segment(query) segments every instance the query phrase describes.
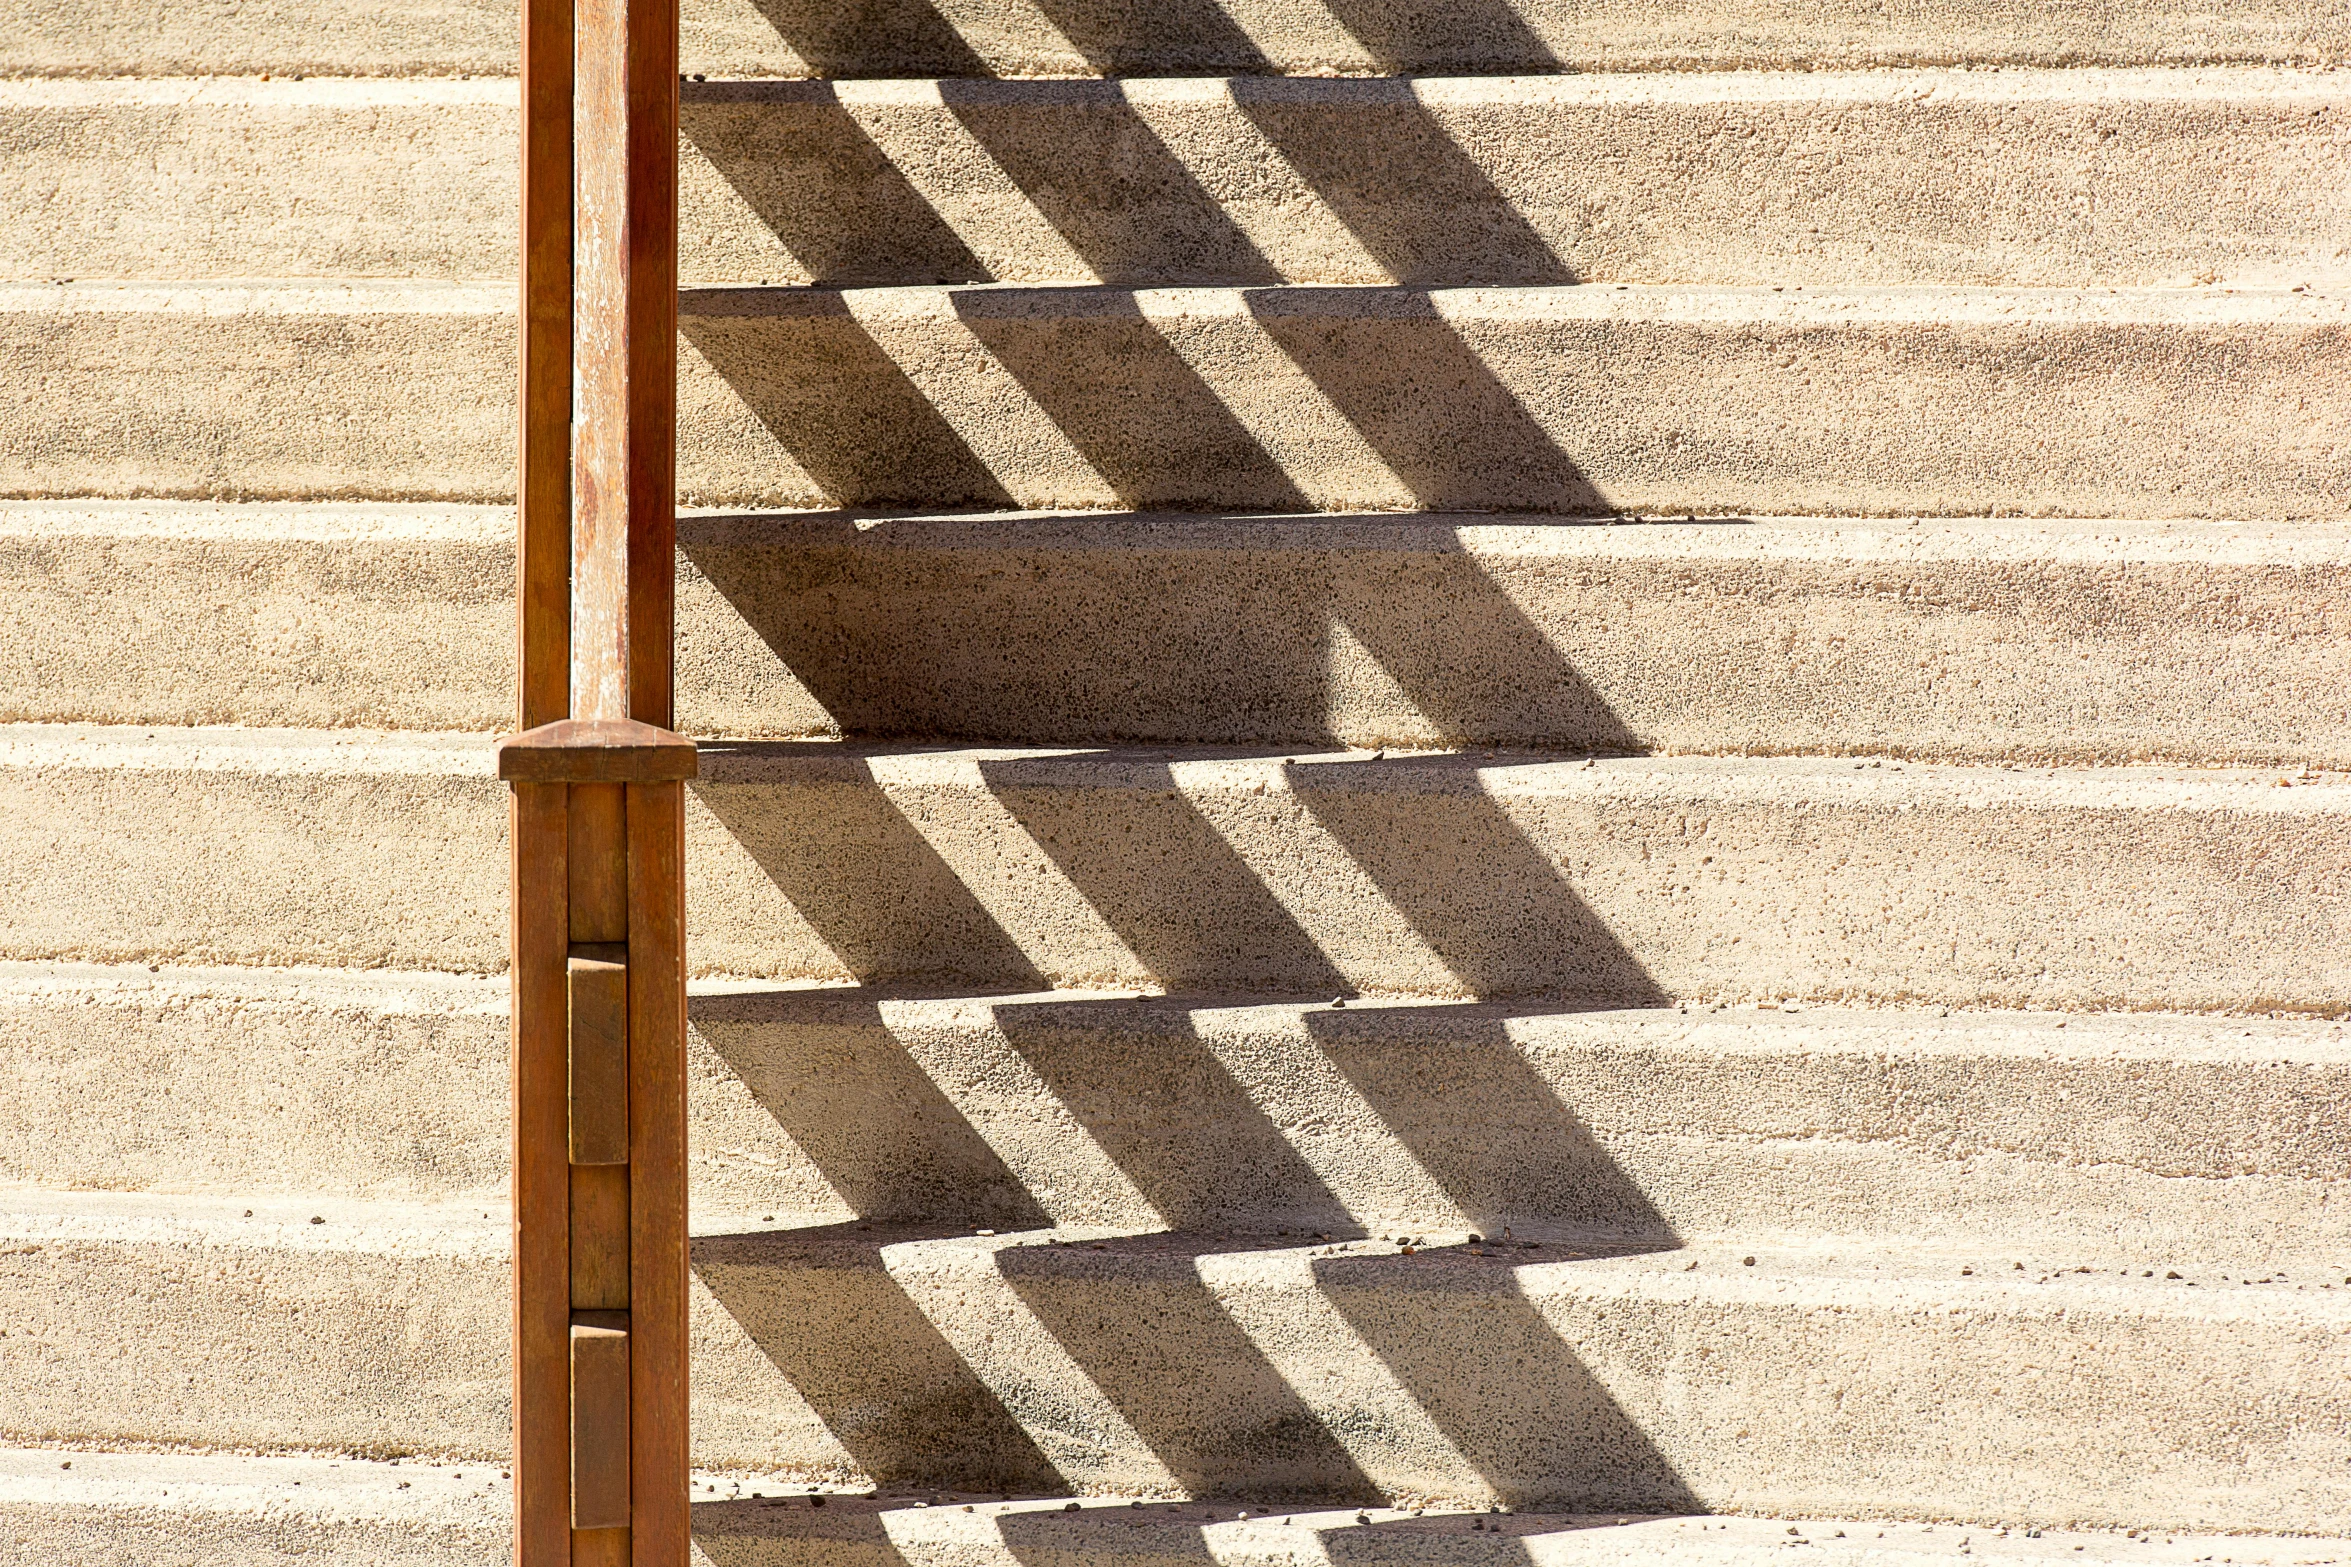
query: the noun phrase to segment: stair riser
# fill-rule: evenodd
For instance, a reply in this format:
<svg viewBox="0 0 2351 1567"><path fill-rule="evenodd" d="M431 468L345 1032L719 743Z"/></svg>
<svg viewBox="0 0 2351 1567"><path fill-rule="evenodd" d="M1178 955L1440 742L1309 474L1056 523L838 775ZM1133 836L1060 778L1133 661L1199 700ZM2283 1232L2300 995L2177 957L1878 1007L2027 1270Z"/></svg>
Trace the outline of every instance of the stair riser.
<svg viewBox="0 0 2351 1567"><path fill-rule="evenodd" d="M2128 1287L1772 1278L1710 1253L1687 1275L1675 1256L1513 1268L1491 1258L1148 1256L1026 1249L995 1258L893 1247L890 1270L783 1235L697 1242L697 1461L897 1484L1164 1489L1242 1496L1428 1497L1617 1510L1859 1511L2237 1529L2340 1530L2351 1505L2334 1453L2345 1418L2342 1316L2312 1293ZM52 1242L5 1258L0 1423L21 1436L497 1455L504 1445L504 1269L333 1252ZM2248 1402L2277 1416L2248 1430Z"/></svg>
<svg viewBox="0 0 2351 1567"><path fill-rule="evenodd" d="M1747 293L1666 298L1570 288L1547 293L1171 292L1134 299L1117 293L741 291L685 297L681 487L688 500L1311 510L1367 508L1938 513L2008 511L2111 516L2340 515L2351 496L2351 467L2333 453L2351 344L2334 301L2309 305L2306 322L2221 320L2175 294L2064 303L2005 295L1976 320L1952 297Z"/></svg>
<svg viewBox="0 0 2351 1567"><path fill-rule="evenodd" d="M1235 1230L1617 1234L1642 1239L1726 1232L1913 1236L1941 1244L2070 1246L2100 1260L2320 1269L2351 1253L2351 1231L2327 1195L2351 1153L2342 1146L2351 1071L2317 1030L2260 1025L2260 1045L2233 1029L1918 1019L1897 1023L1511 1016L1478 1010L1184 1011L1149 1003L929 1004L754 993L696 997L691 1041L693 1196L699 1209L774 1213L791 1222L959 1220L1006 1229L1042 1222ZM365 1010L358 995L303 1005L296 990L217 980L26 988L0 1014L0 1177L44 1187L443 1197L497 1191L505 1178L504 1028L480 999L461 1011Z"/></svg>
<svg viewBox="0 0 2351 1567"><path fill-rule="evenodd" d="M509 277L515 271L515 88L511 82L231 82L0 83L0 156L37 200L19 205L0 244L0 278Z"/></svg>
<svg viewBox="0 0 2351 1567"><path fill-rule="evenodd" d="M700 734L984 736L1004 741L1505 746L1729 752L1871 751L1965 760L2029 756L2083 764L2161 757L2235 763L2351 765L2350 655L2351 549L2333 532L2196 527L2159 535L2084 524L1928 528L1779 524L1536 531L1359 518L1307 526L1150 520L868 523L826 519L685 519L679 577L681 725ZM256 511L239 537L188 537L170 507L102 536L22 510L0 541L0 721L497 729L511 722L511 518L465 513L465 537L299 537L308 515Z"/></svg>
<svg viewBox="0 0 2351 1567"><path fill-rule="evenodd" d="M844 1415L885 1406L926 1359L946 1373L959 1356L1026 1433L1017 1443L985 1413L950 1424L907 1406L842 1440L870 1470L949 1476L959 1464L1015 1474L1042 1455L1080 1484L1124 1489L1175 1480L1197 1494L1453 1497L1633 1512L1878 1509L1895 1515L2277 1527L2333 1528L2348 1499L2339 1473L2305 1436L2343 1430L2341 1330L2323 1315L2296 1322L2148 1308L2146 1299L2057 1299L2005 1286L1778 1283L1711 1256L1685 1286L1678 1256L1486 1273L1411 1272L1417 1258L1292 1260L1276 1268L1233 1256L1130 1270L1032 1250L1004 1254L999 1270L894 1261L890 1273L797 1265L788 1239L699 1243L697 1270L755 1341L778 1357L817 1410ZM937 1346L873 1369L893 1311ZM2246 1396L2279 1410L2278 1423L2249 1443L2239 1423ZM1650 1282L1612 1288L1614 1269L1639 1269ZM844 1333L816 1326L853 1303Z"/></svg>
<svg viewBox="0 0 2351 1567"><path fill-rule="evenodd" d="M222 497L493 499L511 496L514 418L512 294L503 286L452 300L440 290L420 312L411 297L387 300L326 288L302 298L205 297L173 309L61 310L35 290L35 308L0 311L0 374L26 391L0 436L0 494Z"/></svg>
<svg viewBox="0 0 2351 1567"><path fill-rule="evenodd" d="M2351 217L2337 172L2351 151L2343 94L2319 79L2263 72L1985 76L1927 71L1891 77L1744 76L1197 83L758 83L688 87L679 248L685 282L915 283L1104 281L1123 284L1703 282L1806 285L2302 283L2341 278L2337 239ZM514 269L512 85L327 81L206 86L54 83L0 87L0 151L46 199L0 238L0 277L509 276Z"/></svg>
<svg viewBox="0 0 2351 1567"><path fill-rule="evenodd" d="M2338 275L2346 206L2338 173L2351 146L2341 95L2309 79L2249 72L2196 78L2195 99L2164 74L2014 79L1920 72L1892 77L1746 77L1186 83L714 84L687 88L684 252L690 280L912 283L1103 281L1116 284L1665 282L2112 285L2222 277L2310 283Z"/></svg>
<svg viewBox="0 0 2351 1567"><path fill-rule="evenodd" d="M1851 304L1764 292L1655 298L1607 292L1249 295L1211 289L1143 297L1144 317L1120 294L750 292L688 295L681 359L681 488L689 502L818 505L829 501L1347 510L1362 508L1937 513L2001 510L2113 516L2341 515L2351 494L2351 465L2340 455L2351 338L2332 302L2216 300L1853 295ZM272 296L268 311L194 294L172 309L127 308L108 290L24 291L0 319L0 363L32 391L0 439L0 490L5 493L498 499L511 493L512 333L494 289Z"/></svg>
<svg viewBox="0 0 2351 1567"><path fill-rule="evenodd" d="M2351 814L2329 792L2273 795L2262 780L2121 785L1974 773L1849 772L1758 763L1617 763L1600 775L1559 764L1474 769L1457 761L1162 765L1082 758L867 757L785 746L775 752L709 747L688 807L691 957L698 970L792 979L915 980L1013 990L1159 984L1180 992L1538 994L1620 1006L1792 996L1862 1003L2340 1013L2351 1001L2339 934L2351 897ZM5 781L13 896L0 916L0 954L17 958L428 967L493 972L503 960L502 788L489 778L127 770L89 751L43 766L27 751Z"/></svg>
<svg viewBox="0 0 2351 1567"><path fill-rule="evenodd" d="M2337 16L2283 0L2256 0L2218 10L2198 0L2163 0L2118 11L2090 0L1973 0L1960 5L1882 7L1867 0L1716 0L1659 5L1538 0L1507 11L1417 10L1404 4L1351 0L1334 14L1276 0L1230 0L1219 6L1017 8L968 3L896 5L850 13L808 1L690 0L682 9L683 68L717 74L860 76L1166 74L1489 74L1558 70L1874 66L1957 63L2069 65L2234 62L2325 62L2351 53L2351 30ZM514 68L514 6L497 0L447 0L389 11L342 1L325 7L281 1L222 10L159 3L107 5L48 0L22 8L0 59L9 72L189 75L269 71L371 74L506 72Z"/></svg>

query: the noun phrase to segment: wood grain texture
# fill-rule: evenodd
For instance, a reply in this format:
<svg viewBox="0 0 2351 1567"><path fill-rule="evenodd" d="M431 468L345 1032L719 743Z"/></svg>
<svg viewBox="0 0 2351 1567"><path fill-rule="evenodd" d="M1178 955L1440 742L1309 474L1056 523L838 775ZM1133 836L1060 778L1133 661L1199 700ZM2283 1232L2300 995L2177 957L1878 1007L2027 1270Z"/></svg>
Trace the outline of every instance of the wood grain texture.
<svg viewBox="0 0 2351 1567"><path fill-rule="evenodd" d="M632 1465L637 1480L631 1567L687 1567L690 1557L688 1405L685 995L684 970L683 784L673 782L630 786L630 898L632 909L630 1024L632 1359Z"/></svg>
<svg viewBox="0 0 2351 1567"><path fill-rule="evenodd" d="M569 1170L570 1207L569 1310L628 1310L631 1306L630 1249L630 1171L627 1165L570 1165Z"/></svg>
<svg viewBox="0 0 2351 1567"><path fill-rule="evenodd" d="M571 1537L571 1567L628 1567L630 1556L630 1531L626 1528L575 1531Z"/></svg>
<svg viewBox="0 0 2351 1567"><path fill-rule="evenodd" d="M619 784L573 785L569 807L569 898L570 940L574 942L623 942L629 938L624 786Z"/></svg>
<svg viewBox="0 0 2351 1567"><path fill-rule="evenodd" d="M510 840L513 854L511 962L513 1025L511 1036L514 1468L517 1563L530 1567L562 1562L568 1553L569 1419L568 1370L569 1286L569 1168L566 1156L566 788L554 785L519 785L512 791Z"/></svg>
<svg viewBox="0 0 2351 1567"><path fill-rule="evenodd" d="M572 357L571 284L572 215L571 186L572 10L570 0L524 0L521 13L521 94L524 116L520 189L522 321L520 347L517 591L518 726L526 729L567 715L569 668L569 469Z"/></svg>
<svg viewBox="0 0 2351 1567"><path fill-rule="evenodd" d="M571 1528L580 1531L626 1528L630 1521L630 1335L625 1326L600 1324L575 1318L569 1329L571 1396Z"/></svg>
<svg viewBox="0 0 2351 1567"><path fill-rule="evenodd" d="M569 1017L568 1060L569 1159L573 1165L615 1165L627 1163L627 1005L628 971L626 963L588 957L575 950L568 960ZM591 950L610 950L606 944L596 944Z"/></svg>
<svg viewBox="0 0 2351 1567"><path fill-rule="evenodd" d="M497 745L498 775L505 780L575 783L639 783L696 777L699 761L693 742L668 730L632 719L561 719L500 740Z"/></svg>

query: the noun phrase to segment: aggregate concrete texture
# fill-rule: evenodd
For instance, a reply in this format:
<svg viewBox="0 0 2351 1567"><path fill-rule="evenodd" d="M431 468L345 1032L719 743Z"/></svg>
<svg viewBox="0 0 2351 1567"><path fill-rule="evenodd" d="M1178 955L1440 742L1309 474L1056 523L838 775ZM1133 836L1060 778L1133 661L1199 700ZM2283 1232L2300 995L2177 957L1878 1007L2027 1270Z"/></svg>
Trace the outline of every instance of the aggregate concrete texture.
<svg viewBox="0 0 2351 1567"><path fill-rule="evenodd" d="M1432 509L1834 512L2342 516L2351 502L2341 361L2351 350L2351 300L2311 292L1642 288L1617 285L1494 289L755 289L685 294L679 487L687 502L938 504L1265 510Z"/></svg>
<svg viewBox="0 0 2351 1567"><path fill-rule="evenodd" d="M682 301L680 489L688 503L988 505L1301 510L1498 508L1579 514L1602 510L2213 516L2342 517L2351 500L2343 427L2350 301L2310 292L1664 289L1601 286L1512 289L792 289L689 292ZM357 282L338 285L25 285L0 288L0 364L32 391L0 437L0 494L492 500L511 494L512 334L506 286Z"/></svg>
<svg viewBox="0 0 2351 1567"><path fill-rule="evenodd" d="M1016 742L1519 746L1604 750L1894 753L1924 758L2351 765L2351 535L2341 525L2083 520L1848 521L1742 517L1623 526L1505 524L1481 517L1202 518L1160 514L873 517L823 513L685 517L679 565L679 724L692 733L752 737L983 737ZM499 729L511 724L512 513L504 508L78 501L0 503L0 722Z"/></svg>
<svg viewBox="0 0 2351 1567"><path fill-rule="evenodd" d="M961 1493L872 1497L788 1485L779 1475L699 1470L693 1477L696 1560L717 1567L907 1567L1004 1567L1086 1560L1140 1567L1195 1567L1208 1560L1243 1567L1307 1567L1330 1560L1366 1567L1564 1567L1633 1561L1651 1567L1744 1567L1783 1557L1791 1542L1835 1564L1891 1563L1906 1567L2184 1566L2222 1555L2244 1567L2333 1567L2351 1557L2351 1541L2313 1537L1997 1530L1881 1520L1719 1516L1673 1518L1460 1509L1268 1509L1095 1496L1077 1502ZM145 1567L165 1559L191 1567L274 1567L294 1560L331 1567L477 1567L506 1560L511 1488L494 1467L338 1458L160 1454L21 1448L0 1451L0 1536L80 1567Z"/></svg>
<svg viewBox="0 0 2351 1567"><path fill-rule="evenodd" d="M1996 1257L1850 1246L1654 1245L1631 1252L1444 1235L1329 1241L1070 1230L960 1239L931 1227L776 1228L704 1214L694 1246L698 1462L830 1481L1376 1502L1401 1498L1657 1511L1891 1512L2047 1524L2120 1520L2162 1528L2338 1530L2350 1504L2338 1463L2351 1292L2305 1277L2162 1279L2009 1246ZM502 1223L474 1213L254 1201L255 1218L212 1200L26 1194L9 1202L0 1254L0 1419L33 1440L100 1444L191 1441L482 1460L504 1448Z"/></svg>
<svg viewBox="0 0 2351 1567"><path fill-rule="evenodd" d="M1345 75L1542 73L1546 71L1876 67L1967 63L2021 65L2328 63L2351 53L2351 28L2338 13L2286 0L2133 0L1687 0L1418 7L1396 0L1350 0L1328 9L1296 0L1235 0L1170 8L1062 0L1035 6L969 0L912 0L848 11L813 0L686 0L682 13L683 69L717 74L852 77L1250 74ZM506 73L514 69L515 10L510 0L433 0L389 9L350 1L214 0L92 5L89 0L13 0L0 18L0 73L51 75L317 73L363 75Z"/></svg>
<svg viewBox="0 0 2351 1567"><path fill-rule="evenodd" d="M513 483L514 285L351 281L303 285L62 283L0 285L0 375L26 391L0 434L0 493L447 499L510 496Z"/></svg>
<svg viewBox="0 0 2351 1567"><path fill-rule="evenodd" d="M713 82L685 88L682 250L687 281L866 284L1095 281L1132 286L1252 283L1958 285L2336 284L2346 275L2346 89L2330 75L2267 71L2091 71L2051 72L1716 73L1395 80Z"/></svg>
<svg viewBox="0 0 2351 1567"><path fill-rule="evenodd" d="M1110 985L1297 994L1533 995L1621 1005L1776 998L2007 1007L2340 1014L2351 1002L2342 931L2351 905L2351 781L2240 771L2124 767L2061 774L1837 759L1623 758L1587 764L1453 755L1200 756L1166 752L871 750L828 743L707 744L688 808L689 956L697 972L1019 990ZM503 801L484 738L254 730L146 731L14 726L0 740L9 833L0 956L28 959L354 965L495 971L503 961Z"/></svg>
<svg viewBox="0 0 2351 1567"><path fill-rule="evenodd" d="M727 82L687 85L681 151L681 265L687 285L751 283L1561 283L2119 286L2341 284L2346 273L2346 90L2328 74L2239 69L2183 71L1740 73L1396 80ZM0 80L0 146L26 193L0 241L0 276L19 278L509 277L514 269L514 84L510 80Z"/></svg>
<svg viewBox="0 0 2351 1567"><path fill-rule="evenodd" d="M870 1219L1018 1227L1039 1222L1246 1231L1285 1226L1366 1234L1434 1228L1633 1238L1710 1233L1905 1236L1942 1246L2032 1239L2090 1260L2220 1268L2327 1267L2351 1251L2335 1188L2351 1069L2338 1023L2042 1015L1743 1011L1578 1013L1461 1005L1241 1006L1066 993L956 1001L705 980L689 1002L692 1202L807 1225ZM50 1188L448 1200L497 1192L504 1178L504 986L497 980L413 973L6 965L0 981L0 1179Z"/></svg>
<svg viewBox="0 0 2351 1567"><path fill-rule="evenodd" d="M493 1463L452 1467L343 1458L107 1452L80 1449L0 1448L0 1538L28 1560L82 1567L388 1567L475 1567L510 1559L511 1486Z"/></svg>

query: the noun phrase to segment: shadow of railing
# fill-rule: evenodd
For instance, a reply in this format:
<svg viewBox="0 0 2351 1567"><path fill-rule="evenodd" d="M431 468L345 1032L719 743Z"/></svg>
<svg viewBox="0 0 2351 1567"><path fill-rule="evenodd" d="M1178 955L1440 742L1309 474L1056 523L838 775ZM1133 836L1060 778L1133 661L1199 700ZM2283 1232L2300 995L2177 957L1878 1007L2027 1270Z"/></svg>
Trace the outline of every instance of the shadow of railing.
<svg viewBox="0 0 2351 1567"><path fill-rule="evenodd" d="M969 283L989 279L988 269L842 103L833 82L807 80L684 83L680 87L680 133L705 156L811 279L818 283L899 284Z"/></svg>
<svg viewBox="0 0 2351 1567"><path fill-rule="evenodd" d="M1554 640L1472 554L1454 521L1386 516L1317 518L883 518L798 514L681 518L680 548L693 566L847 735L880 738L973 738L1005 743L1401 744L1527 747L1625 755L1645 748ZM1404 705L1403 714L1362 711L1365 701Z"/></svg>
<svg viewBox="0 0 2351 1567"><path fill-rule="evenodd" d="M849 504L1012 505L1010 493L848 308L840 293L819 289L764 290L692 290L690 308L681 311L680 331L819 488Z"/></svg>
<svg viewBox="0 0 2351 1567"><path fill-rule="evenodd" d="M1176 76L1266 73L1282 69L1215 0L1038 0L1038 9L1088 67L1105 75ZM1451 0L1440 6L1417 0L1324 0L1330 15L1382 72L1398 75L1532 74L1564 69L1556 53L1507 0ZM824 4L819 0L753 0L758 12L817 75L835 77L984 77L996 70L928 0L862 0L855 5Z"/></svg>
<svg viewBox="0 0 2351 1567"><path fill-rule="evenodd" d="M1355 1343L1328 1342L1287 1307L1287 1352L1324 1360L1369 1350L1492 1494L1510 1503L1668 1509L1694 1505L1665 1459L1520 1289L1514 1262L1550 1264L1678 1247L1674 1231L1509 1042L1500 1013L1485 1008L1308 1010L1298 1049L1322 1052L1435 1184L1418 1200L1471 1213L1496 1234L1479 1258L1465 1247L1398 1255L1327 1255L1365 1232L1354 1212L1258 1101L1270 1084L1242 1081L1179 1001L1005 1000L988 1008L995 1028L1063 1114L1169 1225L1065 1244L999 1242L986 1259L1024 1309L1189 1495L1376 1504L1390 1489L1354 1450L1377 1417L1345 1377L1310 1402L1233 1314L1205 1262L1257 1253L1290 1257L1287 1289L1310 1288L1338 1311ZM880 1002L848 994L799 991L695 999L695 1023L840 1193L871 1213L849 1224L697 1239L695 1271L877 1484L1053 1494L1088 1477L1057 1472L1045 1455L1100 1442L1076 1401L1035 1385L992 1387L891 1274L883 1248L969 1235L974 1223L1050 1224L979 1127L961 1120L896 1035ZM910 1183L877 1168L911 1133L898 1121L911 1106L941 1153ZM854 1092L793 1095L778 1084L840 1069L842 1031L860 1031ZM1580 1237L1526 1254L1497 1239L1510 1223ZM819 1054L794 1060L794 1030ZM890 1218L910 1206L934 1209L924 1220Z"/></svg>

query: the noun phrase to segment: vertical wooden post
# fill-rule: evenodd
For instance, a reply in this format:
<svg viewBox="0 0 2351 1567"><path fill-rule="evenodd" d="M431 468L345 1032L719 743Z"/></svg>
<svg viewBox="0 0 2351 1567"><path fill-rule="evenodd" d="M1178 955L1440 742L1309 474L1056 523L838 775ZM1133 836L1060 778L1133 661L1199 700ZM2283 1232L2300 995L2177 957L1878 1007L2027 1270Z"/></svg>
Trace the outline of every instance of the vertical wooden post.
<svg viewBox="0 0 2351 1567"><path fill-rule="evenodd" d="M689 1558L687 1409L682 782L697 770L693 744L671 733L674 523L677 0L523 0L521 407L518 549L518 734L500 742L500 774L513 784L514 1397L517 1567L686 1567Z"/></svg>

